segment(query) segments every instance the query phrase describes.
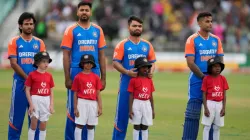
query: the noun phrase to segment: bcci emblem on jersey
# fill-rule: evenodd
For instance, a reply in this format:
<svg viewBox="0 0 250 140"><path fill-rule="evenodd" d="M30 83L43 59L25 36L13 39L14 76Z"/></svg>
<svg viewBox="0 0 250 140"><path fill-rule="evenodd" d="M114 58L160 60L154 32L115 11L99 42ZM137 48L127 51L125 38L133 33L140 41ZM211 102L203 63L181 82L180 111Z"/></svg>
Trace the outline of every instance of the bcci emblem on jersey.
<svg viewBox="0 0 250 140"><path fill-rule="evenodd" d="M94 32L92 33L94 37L97 37L97 32Z"/></svg>
<svg viewBox="0 0 250 140"><path fill-rule="evenodd" d="M217 44L213 39L212 44L212 46L215 47L217 46Z"/></svg>
<svg viewBox="0 0 250 140"><path fill-rule="evenodd" d="M38 49L38 45L36 44L34 44L33 47L36 51Z"/></svg>
<svg viewBox="0 0 250 140"><path fill-rule="evenodd" d="M146 46L143 46L142 49L143 52L146 52L147 50Z"/></svg>

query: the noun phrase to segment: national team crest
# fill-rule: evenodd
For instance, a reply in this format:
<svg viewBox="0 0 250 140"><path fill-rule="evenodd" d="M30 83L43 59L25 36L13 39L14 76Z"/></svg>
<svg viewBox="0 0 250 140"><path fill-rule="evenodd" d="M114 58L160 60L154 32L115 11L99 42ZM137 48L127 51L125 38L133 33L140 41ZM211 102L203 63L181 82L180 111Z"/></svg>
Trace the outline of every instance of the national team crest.
<svg viewBox="0 0 250 140"><path fill-rule="evenodd" d="M38 49L38 45L36 44L34 44L33 47L36 51Z"/></svg>
<svg viewBox="0 0 250 140"><path fill-rule="evenodd" d="M215 47L217 46L217 44L213 39L212 44L212 46Z"/></svg>
<svg viewBox="0 0 250 140"><path fill-rule="evenodd" d="M147 51L147 47L145 46L143 46L142 49L143 52L146 52Z"/></svg>
<svg viewBox="0 0 250 140"><path fill-rule="evenodd" d="M94 37L97 37L97 32L94 32L92 33Z"/></svg>

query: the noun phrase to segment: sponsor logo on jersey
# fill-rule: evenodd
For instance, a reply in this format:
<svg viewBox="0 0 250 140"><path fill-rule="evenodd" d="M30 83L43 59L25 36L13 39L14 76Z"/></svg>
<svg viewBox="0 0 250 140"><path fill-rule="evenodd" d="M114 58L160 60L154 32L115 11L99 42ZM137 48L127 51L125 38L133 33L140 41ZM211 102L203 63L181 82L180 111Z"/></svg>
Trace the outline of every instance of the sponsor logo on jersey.
<svg viewBox="0 0 250 140"><path fill-rule="evenodd" d="M95 93L95 89L92 88L92 83L91 82L87 82L86 87L87 85L88 89L86 89L83 91L85 95L86 94L94 94Z"/></svg>
<svg viewBox="0 0 250 140"><path fill-rule="evenodd" d="M98 41L93 39L89 39L91 40L78 40L78 45L93 45L97 44Z"/></svg>

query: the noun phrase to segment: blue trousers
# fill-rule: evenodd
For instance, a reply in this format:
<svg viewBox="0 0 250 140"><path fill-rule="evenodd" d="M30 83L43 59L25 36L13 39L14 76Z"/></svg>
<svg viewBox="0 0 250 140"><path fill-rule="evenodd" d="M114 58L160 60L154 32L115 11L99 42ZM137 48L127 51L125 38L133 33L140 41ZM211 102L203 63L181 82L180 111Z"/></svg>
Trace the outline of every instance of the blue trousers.
<svg viewBox="0 0 250 140"><path fill-rule="evenodd" d="M74 135L75 128L76 126L75 122L74 107L74 92L71 90L67 89L67 115L65 131L65 140L75 140ZM73 80L76 75L83 70L80 68L71 68L70 72L71 80ZM87 140L87 129L86 125L85 125L82 132L82 140ZM100 75L100 71L96 69L92 69L92 71L98 75Z"/></svg>
<svg viewBox="0 0 250 140"><path fill-rule="evenodd" d="M198 99L189 99L186 110L185 114L185 118L183 134L182 140L196 140L197 138L199 128L200 114L201 114L202 100ZM213 140L213 129L210 129L209 138L209 140Z"/></svg>
<svg viewBox="0 0 250 140"><path fill-rule="evenodd" d="M8 136L8 140L20 140L24 118L26 113L27 109L29 106L26 96L24 88L24 83L25 81L17 79L13 79L12 91L11 104L9 115L9 119ZM39 123L35 134L35 140L39 140ZM28 117L28 122L29 122L28 126L30 126L30 117Z"/></svg>
<svg viewBox="0 0 250 140"><path fill-rule="evenodd" d="M115 122L113 131L113 135L112 140L125 140L126 136L127 129L129 117L129 99L130 93L125 90L128 88L122 88L118 94L117 101L117 106L116 111ZM139 140L141 140L141 133L140 131ZM123 86L125 86L124 84Z"/></svg>

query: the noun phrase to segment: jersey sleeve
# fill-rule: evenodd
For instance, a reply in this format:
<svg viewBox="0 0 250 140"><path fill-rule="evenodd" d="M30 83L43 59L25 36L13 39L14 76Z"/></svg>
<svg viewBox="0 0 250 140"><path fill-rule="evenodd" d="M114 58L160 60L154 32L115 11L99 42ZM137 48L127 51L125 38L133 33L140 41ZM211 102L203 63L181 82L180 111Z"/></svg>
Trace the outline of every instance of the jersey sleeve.
<svg viewBox="0 0 250 140"><path fill-rule="evenodd" d="M106 48L106 43L104 34L102 28L98 28L100 29L100 35L98 43L98 46L99 50L102 49Z"/></svg>
<svg viewBox="0 0 250 140"><path fill-rule="evenodd" d="M31 87L32 79L32 74L30 73L27 78L25 82L25 86Z"/></svg>
<svg viewBox="0 0 250 140"><path fill-rule="evenodd" d="M78 83L78 76L76 76L73 81L73 83L71 89L72 90L75 92L77 92L79 90Z"/></svg>
<svg viewBox="0 0 250 140"><path fill-rule="evenodd" d="M202 88L200 89L204 92L207 92L207 76L205 76L202 83Z"/></svg>
<svg viewBox="0 0 250 140"><path fill-rule="evenodd" d="M150 48L148 56L147 60L148 58L148 61L152 63L156 61L156 59L154 49L151 43L149 43Z"/></svg>
<svg viewBox="0 0 250 140"><path fill-rule="evenodd" d="M220 56L224 56L224 53L222 45L220 38L216 38L218 39L218 46L217 55Z"/></svg>
<svg viewBox="0 0 250 140"><path fill-rule="evenodd" d="M42 52L46 51L46 48L44 43L40 38L39 42L40 40L40 52Z"/></svg>
<svg viewBox="0 0 250 140"><path fill-rule="evenodd" d="M98 90L102 89L102 84L100 78L96 75L95 74L96 80L96 90Z"/></svg>
<svg viewBox="0 0 250 140"><path fill-rule="evenodd" d="M185 46L185 57L190 56L195 56L195 51L194 40L193 36L190 36L187 40Z"/></svg>
<svg viewBox="0 0 250 140"><path fill-rule="evenodd" d="M134 93L134 79L131 79L128 86L128 90L127 91L131 93Z"/></svg>
<svg viewBox="0 0 250 140"><path fill-rule="evenodd" d="M228 82L227 81L225 77L223 76L222 75L223 82L223 86L224 90L228 90L229 88Z"/></svg>
<svg viewBox="0 0 250 140"><path fill-rule="evenodd" d="M54 86L54 81L52 75L50 75L50 88L53 88Z"/></svg>
<svg viewBox="0 0 250 140"><path fill-rule="evenodd" d="M8 47L8 58L17 58L17 52L16 49L17 51L17 47L16 40L18 39L14 38L9 42Z"/></svg>
<svg viewBox="0 0 250 140"><path fill-rule="evenodd" d="M69 27L65 30L61 44L61 48L64 49L71 50L72 49L73 39L73 30L74 26L71 26Z"/></svg>
<svg viewBox="0 0 250 140"><path fill-rule="evenodd" d="M120 42L120 44L119 42L115 48L113 56L113 61L116 61L121 62L123 60L124 54L124 42Z"/></svg>

